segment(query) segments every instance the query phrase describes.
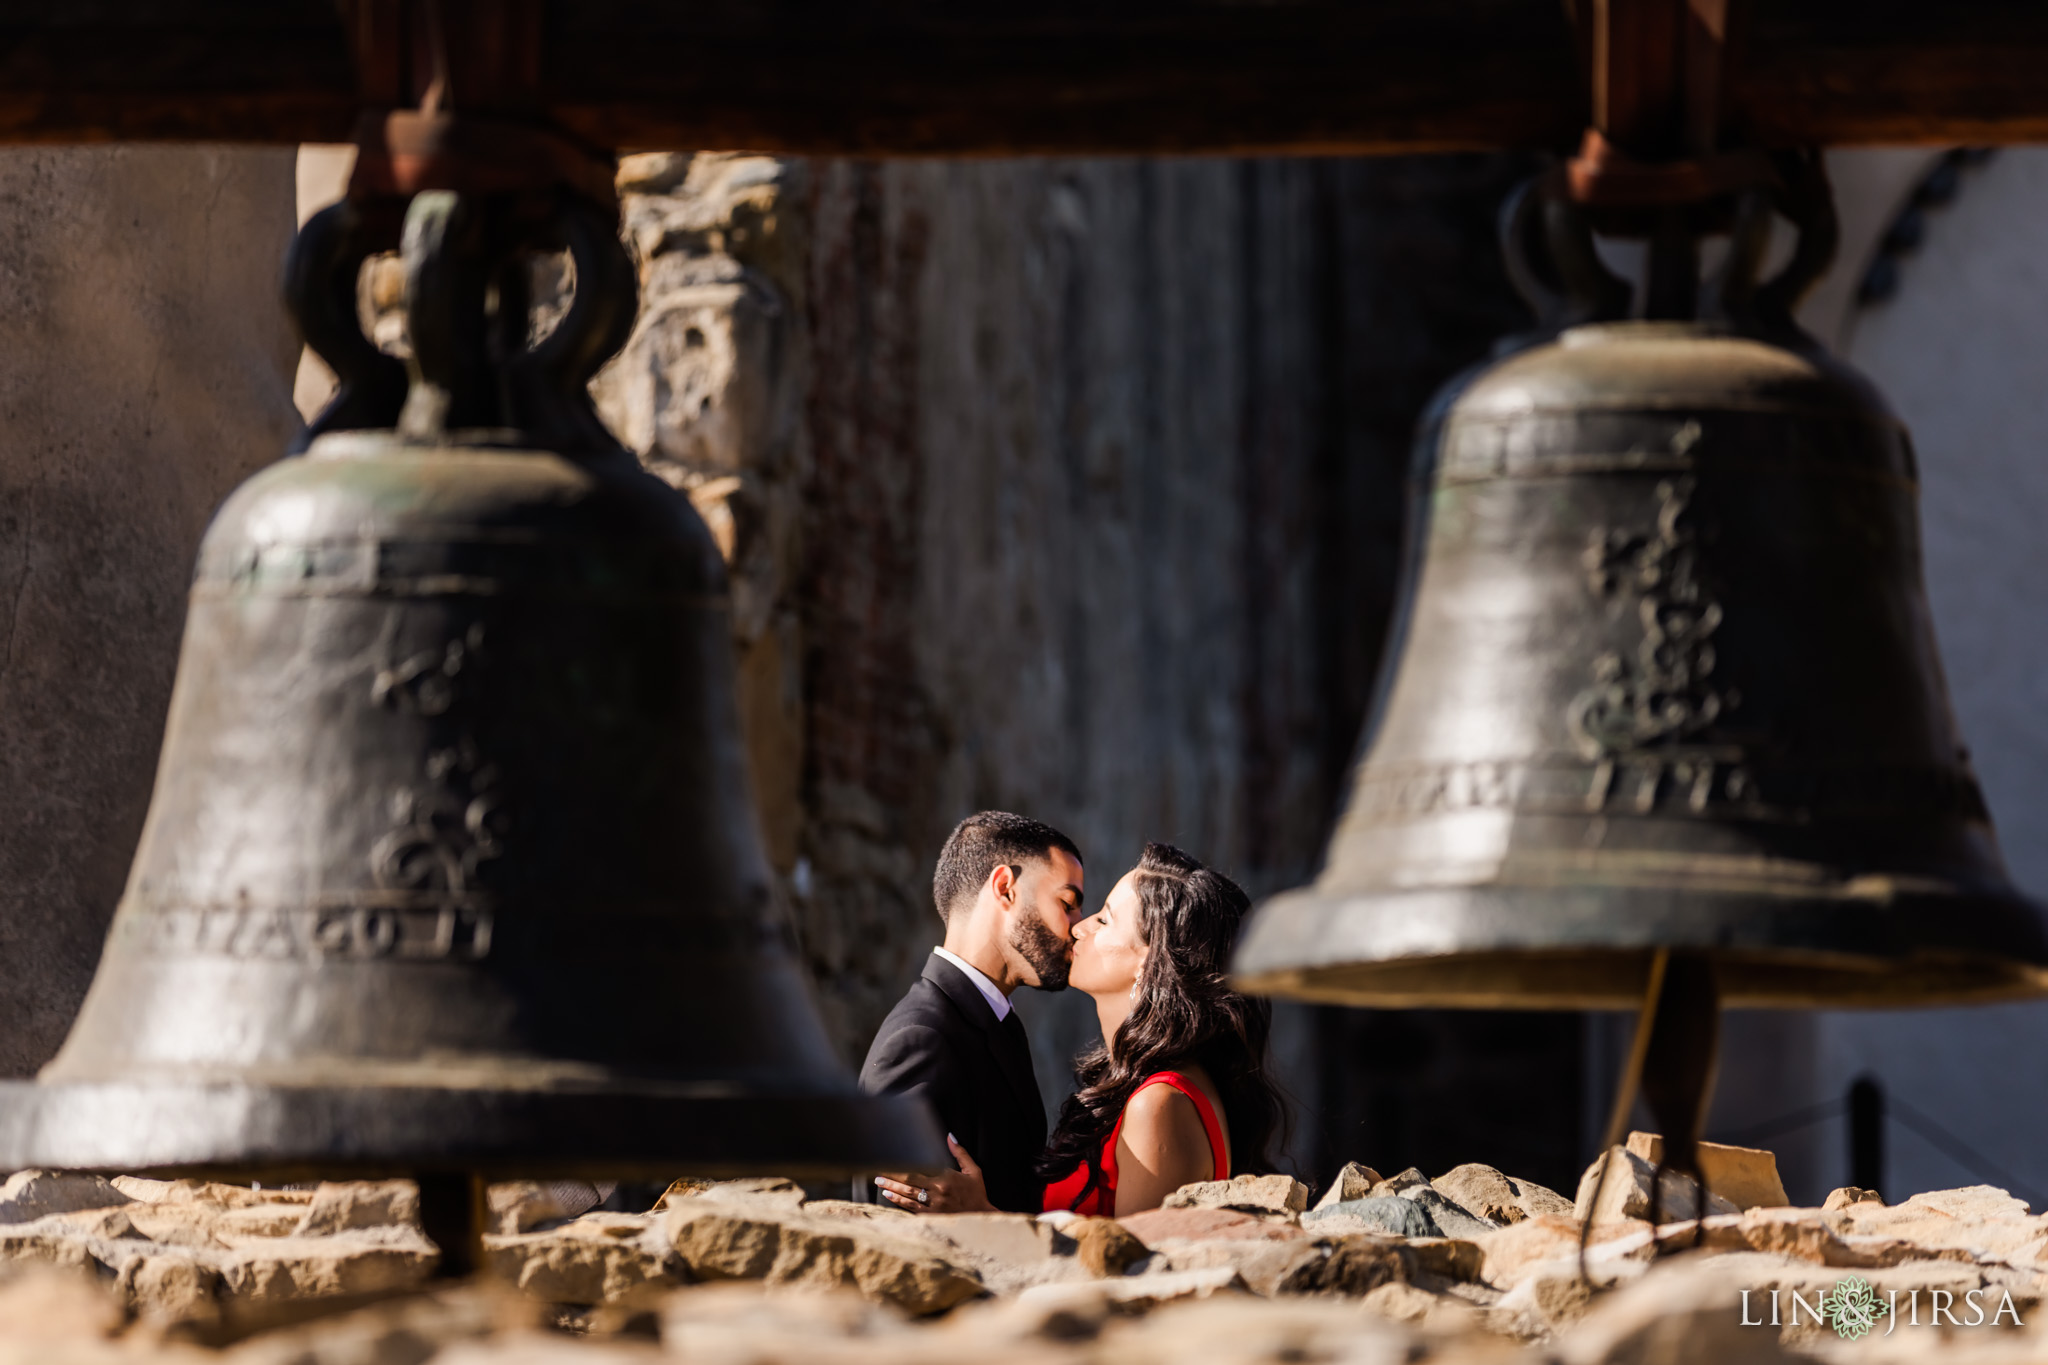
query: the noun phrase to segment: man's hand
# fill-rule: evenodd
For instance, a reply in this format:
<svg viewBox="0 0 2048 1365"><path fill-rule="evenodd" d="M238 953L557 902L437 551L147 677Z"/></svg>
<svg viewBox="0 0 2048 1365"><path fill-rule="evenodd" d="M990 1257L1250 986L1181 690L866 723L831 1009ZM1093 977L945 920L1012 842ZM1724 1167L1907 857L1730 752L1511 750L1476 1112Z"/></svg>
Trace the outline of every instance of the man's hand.
<svg viewBox="0 0 2048 1365"><path fill-rule="evenodd" d="M983 1174L973 1157L948 1133L947 1142L960 1170L924 1175L915 1174L877 1175L873 1182L884 1198L896 1207L919 1213L993 1212L994 1208L987 1199Z"/></svg>

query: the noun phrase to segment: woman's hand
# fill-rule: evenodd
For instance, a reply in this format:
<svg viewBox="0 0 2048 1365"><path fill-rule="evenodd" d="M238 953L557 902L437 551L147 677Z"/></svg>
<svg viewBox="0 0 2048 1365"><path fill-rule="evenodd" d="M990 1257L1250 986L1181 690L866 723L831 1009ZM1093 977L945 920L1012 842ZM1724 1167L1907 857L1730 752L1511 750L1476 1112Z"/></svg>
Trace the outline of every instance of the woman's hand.
<svg viewBox="0 0 2048 1365"><path fill-rule="evenodd" d="M983 1173L973 1157L948 1133L947 1143L959 1167L958 1171L924 1175L877 1175L873 1182L885 1199L895 1206L916 1213L994 1212L987 1198Z"/></svg>

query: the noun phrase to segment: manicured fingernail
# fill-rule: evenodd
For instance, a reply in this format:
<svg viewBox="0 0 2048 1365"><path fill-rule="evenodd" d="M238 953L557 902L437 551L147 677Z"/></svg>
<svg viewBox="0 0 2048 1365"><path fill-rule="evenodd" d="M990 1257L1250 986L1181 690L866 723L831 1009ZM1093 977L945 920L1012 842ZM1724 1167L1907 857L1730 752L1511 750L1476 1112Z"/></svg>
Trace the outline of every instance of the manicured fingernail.
<svg viewBox="0 0 2048 1365"><path fill-rule="evenodd" d="M872 1182L875 1187L880 1188L883 1183L882 1177L878 1176L872 1178Z"/></svg>
<svg viewBox="0 0 2048 1365"><path fill-rule="evenodd" d="M952 1143L957 1143L957 1138L949 1132L947 1135L947 1140Z"/></svg>

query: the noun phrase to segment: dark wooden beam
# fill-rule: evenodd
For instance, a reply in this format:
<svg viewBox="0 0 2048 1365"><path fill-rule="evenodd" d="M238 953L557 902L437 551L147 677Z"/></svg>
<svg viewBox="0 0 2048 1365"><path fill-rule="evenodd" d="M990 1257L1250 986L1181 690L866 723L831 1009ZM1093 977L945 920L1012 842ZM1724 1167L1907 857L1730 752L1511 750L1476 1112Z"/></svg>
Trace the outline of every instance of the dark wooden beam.
<svg viewBox="0 0 2048 1365"><path fill-rule="evenodd" d="M548 0L543 86L551 115L599 144L630 148L744 147L787 152L913 154L1424 151L1509 146L1569 146L1588 120L1583 74L1558 0ZM328 0L0 0L0 140L205 139L282 142L346 140L360 99L341 20ZM1729 128L1770 144L2048 141L2048 4L2030 0L1754 0L1731 96Z"/></svg>

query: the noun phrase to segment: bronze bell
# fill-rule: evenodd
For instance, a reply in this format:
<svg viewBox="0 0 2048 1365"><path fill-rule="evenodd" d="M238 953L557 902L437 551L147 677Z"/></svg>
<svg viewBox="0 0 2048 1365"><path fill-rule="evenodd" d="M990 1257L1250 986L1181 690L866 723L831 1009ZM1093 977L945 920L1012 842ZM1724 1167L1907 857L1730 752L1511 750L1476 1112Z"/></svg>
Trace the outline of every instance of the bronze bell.
<svg viewBox="0 0 2048 1365"><path fill-rule="evenodd" d="M598 421L585 386L633 324L638 278L616 235L616 207L573 192L505 193L496 188L345 202L311 220L295 244L286 289L302 330L343 381L303 451L248 480L217 513L200 554L156 789L143 837L90 994L61 1052L34 1083L0 1090L0 1170L30 1166L260 1176L468 1173L605 1178L758 1172L817 1174L930 1165L944 1152L922 1105L859 1095L822 1030L757 834L735 706L724 566L688 499L641 470ZM412 374L363 337L354 299L360 265L399 241L402 211ZM525 284L531 251L567 248L574 262L574 302L553 332L530 344Z"/></svg>
<svg viewBox="0 0 2048 1365"><path fill-rule="evenodd" d="M1249 987L1310 999L1379 1006L1619 1008L1640 1002L1657 949L1706 959L1723 1004L1758 1007L1902 1006L2036 995L2048 982L2048 936L2041 913L2010 885L1950 706L1921 579L1914 458L1907 433L1870 385L1793 326L1789 308L1832 256L1833 222L1823 183L1795 259L1776 280L1756 283L1769 205L1747 200L1705 321L1604 321L1628 292L1597 263L1585 220L1565 204L1526 192L1506 217L1511 272L1558 329L1449 386L1435 402L1419 437L1405 594L1347 803L1317 880L1258 909L1235 965Z"/></svg>

